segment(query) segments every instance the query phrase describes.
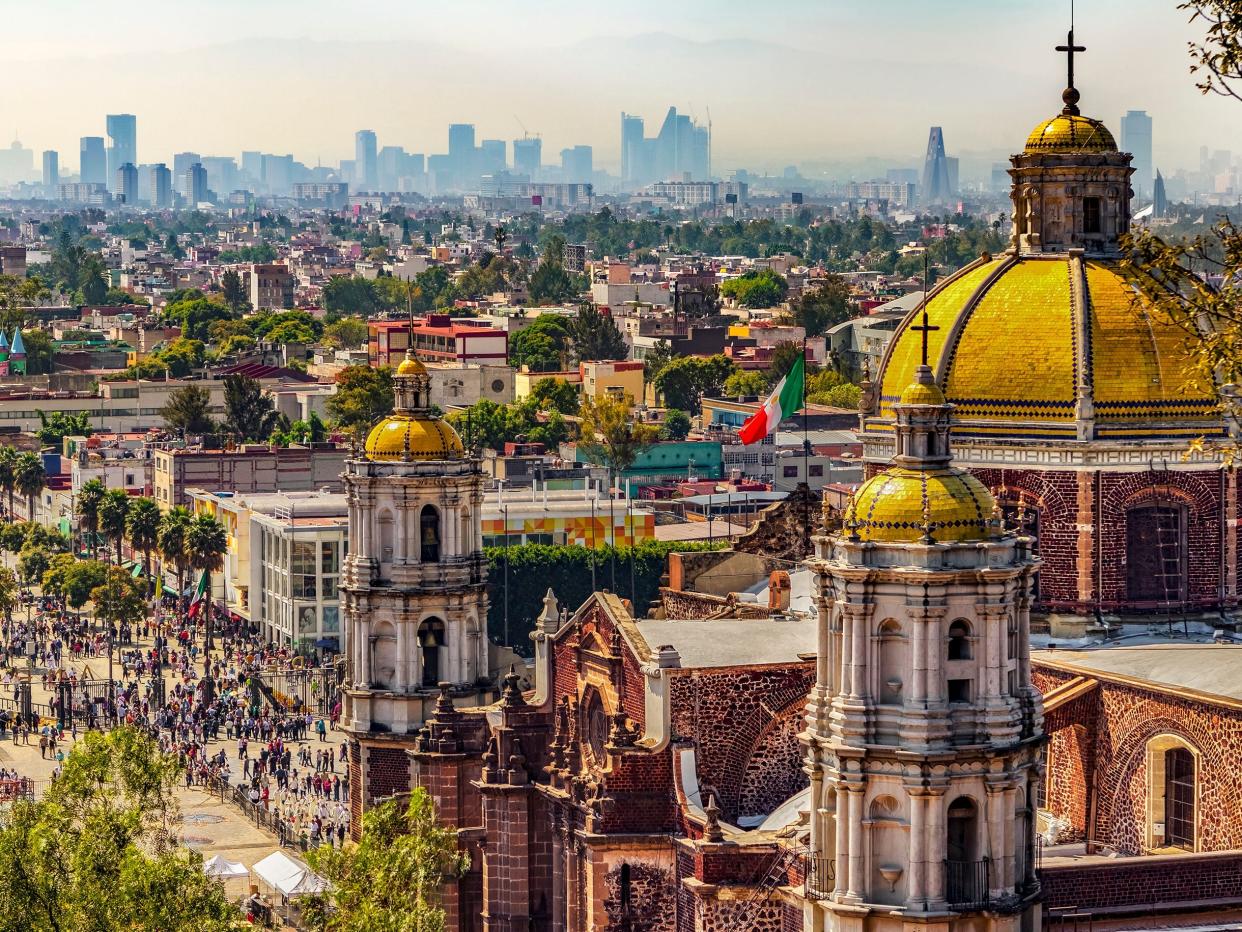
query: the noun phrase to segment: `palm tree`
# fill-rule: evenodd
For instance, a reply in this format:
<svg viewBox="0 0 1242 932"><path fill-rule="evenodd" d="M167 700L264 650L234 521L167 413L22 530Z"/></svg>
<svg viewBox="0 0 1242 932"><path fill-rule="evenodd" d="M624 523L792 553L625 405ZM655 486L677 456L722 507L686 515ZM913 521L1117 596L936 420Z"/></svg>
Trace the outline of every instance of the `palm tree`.
<svg viewBox="0 0 1242 932"><path fill-rule="evenodd" d="M99 526L105 537L110 538L115 541L115 564L119 566L121 562L121 545L126 529L130 503L129 495L122 489L111 489L106 492L99 505L98 512Z"/></svg>
<svg viewBox="0 0 1242 932"><path fill-rule="evenodd" d="M144 554L144 570L150 589L149 596L155 592L151 566L151 553L157 545L161 519L161 514L158 504L152 499L143 497L131 500L126 523L126 531L132 547Z"/></svg>
<svg viewBox="0 0 1242 932"><path fill-rule="evenodd" d="M209 651L214 647L212 634L213 610L211 602L211 573L223 569L223 559L228 549L227 535L223 526L211 515L199 514L192 519L186 532L186 548L190 564L194 569L202 571L205 577L206 607L206 640L205 649Z"/></svg>
<svg viewBox="0 0 1242 932"><path fill-rule="evenodd" d="M99 507L107 490L101 479L93 478L84 483L78 494L76 508L80 521L80 531L93 559L95 551L95 539L99 526Z"/></svg>
<svg viewBox="0 0 1242 932"><path fill-rule="evenodd" d="M16 462L14 472L14 482L16 491L27 499L28 507L28 520L35 521L35 500L45 486L45 472L42 460L35 452L21 453Z"/></svg>
<svg viewBox="0 0 1242 932"><path fill-rule="evenodd" d="M18 456L18 452L16 448L9 446L2 446L0 450L0 490L7 492L8 504L8 514L12 519L13 511L13 499L15 488L15 469Z"/></svg>
<svg viewBox="0 0 1242 932"><path fill-rule="evenodd" d="M178 606L180 606L185 586L185 571L188 566L188 552L186 546L187 534L192 518L191 513L184 506L175 506L161 516L157 536L157 545L163 562L173 564L176 569Z"/></svg>

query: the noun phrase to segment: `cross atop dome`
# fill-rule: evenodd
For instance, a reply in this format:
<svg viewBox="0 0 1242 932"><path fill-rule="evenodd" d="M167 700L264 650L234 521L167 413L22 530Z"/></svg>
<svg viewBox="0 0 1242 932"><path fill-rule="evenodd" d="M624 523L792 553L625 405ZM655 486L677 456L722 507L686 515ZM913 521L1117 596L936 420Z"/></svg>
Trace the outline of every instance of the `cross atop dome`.
<svg viewBox="0 0 1242 932"><path fill-rule="evenodd" d="M1063 113L1069 115L1079 115L1080 111L1077 105L1080 98L1080 95L1074 84L1074 53L1079 52L1086 52L1086 47L1075 44L1072 24L1067 35L1067 44L1055 47L1058 52L1065 52L1067 56L1067 86L1062 96L1065 104Z"/></svg>

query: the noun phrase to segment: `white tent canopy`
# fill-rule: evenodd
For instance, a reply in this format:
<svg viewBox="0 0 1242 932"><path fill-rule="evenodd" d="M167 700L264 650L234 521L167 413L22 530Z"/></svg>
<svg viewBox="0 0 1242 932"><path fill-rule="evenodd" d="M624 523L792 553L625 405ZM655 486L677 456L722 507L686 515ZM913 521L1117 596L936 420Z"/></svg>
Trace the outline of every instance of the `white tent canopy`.
<svg viewBox="0 0 1242 932"><path fill-rule="evenodd" d="M252 872L268 885L286 897L291 897L320 891L326 888L326 881L313 872L307 865L279 851L277 851L253 865Z"/></svg>
<svg viewBox="0 0 1242 932"><path fill-rule="evenodd" d="M242 862L230 862L221 855L217 854L203 863L203 870L207 876L228 879L249 876L249 871Z"/></svg>

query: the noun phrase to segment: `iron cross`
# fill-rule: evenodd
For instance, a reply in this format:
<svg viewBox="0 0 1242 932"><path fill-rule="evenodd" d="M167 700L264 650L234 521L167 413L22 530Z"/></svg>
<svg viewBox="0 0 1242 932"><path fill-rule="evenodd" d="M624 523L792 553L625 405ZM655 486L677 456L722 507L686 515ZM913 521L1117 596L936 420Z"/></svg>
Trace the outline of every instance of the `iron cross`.
<svg viewBox="0 0 1242 932"><path fill-rule="evenodd" d="M1075 45L1073 29L1071 28L1068 33L1067 38L1067 44L1057 46L1056 51L1067 53L1068 88L1074 88L1074 52L1082 52L1086 50L1085 46Z"/></svg>
<svg viewBox="0 0 1242 932"><path fill-rule="evenodd" d="M914 325L909 329L921 333L922 345L922 366L928 366L928 334L932 331L937 331L942 328L935 325L930 325L925 300L922 311L922 323L919 325Z"/></svg>

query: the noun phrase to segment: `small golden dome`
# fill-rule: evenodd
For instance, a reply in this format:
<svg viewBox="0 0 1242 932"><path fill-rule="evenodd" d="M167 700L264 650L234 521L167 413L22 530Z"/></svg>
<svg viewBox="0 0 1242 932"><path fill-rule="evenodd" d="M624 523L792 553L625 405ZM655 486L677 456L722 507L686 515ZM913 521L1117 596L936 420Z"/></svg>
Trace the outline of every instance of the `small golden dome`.
<svg viewBox="0 0 1242 932"><path fill-rule="evenodd" d="M847 510L846 529L863 540L897 543L916 543L921 541L927 529L937 543L983 540L997 536L990 522L995 505L992 495L980 481L964 470L948 467L931 471L893 467L869 479L855 493Z"/></svg>
<svg viewBox="0 0 1242 932"><path fill-rule="evenodd" d="M918 405L946 405L946 399L939 386L934 383L929 384L914 382L907 387L902 393L899 400L899 404Z"/></svg>
<svg viewBox="0 0 1242 932"><path fill-rule="evenodd" d="M365 445L366 456L372 460L438 460L455 459L464 456L464 447L460 438L454 429L444 421L435 418L398 413L389 417L374 427L368 436Z"/></svg>
<svg viewBox="0 0 1242 932"><path fill-rule="evenodd" d="M407 355L399 365L396 370L395 375L403 377L427 374L427 370L422 362L412 355Z"/></svg>
<svg viewBox="0 0 1242 932"><path fill-rule="evenodd" d="M1113 136L1101 121L1076 114L1062 113L1039 124L1029 135L1025 148L1025 153L1052 152L1117 152L1118 148Z"/></svg>

